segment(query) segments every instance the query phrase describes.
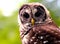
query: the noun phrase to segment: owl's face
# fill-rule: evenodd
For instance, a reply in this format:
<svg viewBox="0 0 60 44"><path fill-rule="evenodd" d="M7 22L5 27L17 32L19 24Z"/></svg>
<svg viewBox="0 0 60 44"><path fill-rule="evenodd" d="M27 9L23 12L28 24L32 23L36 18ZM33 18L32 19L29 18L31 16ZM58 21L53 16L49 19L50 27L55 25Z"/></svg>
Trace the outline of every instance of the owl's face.
<svg viewBox="0 0 60 44"><path fill-rule="evenodd" d="M26 4L22 6L19 11L19 15L21 23L25 25L30 25L31 27L33 23L33 25L44 23L46 21L47 17L46 11L44 7L38 4Z"/></svg>

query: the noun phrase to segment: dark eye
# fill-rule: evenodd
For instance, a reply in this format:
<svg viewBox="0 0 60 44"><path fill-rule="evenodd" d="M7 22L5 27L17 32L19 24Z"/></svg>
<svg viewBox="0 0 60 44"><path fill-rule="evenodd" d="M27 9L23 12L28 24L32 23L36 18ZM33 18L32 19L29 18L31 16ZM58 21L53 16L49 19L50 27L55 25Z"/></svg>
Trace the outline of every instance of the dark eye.
<svg viewBox="0 0 60 44"><path fill-rule="evenodd" d="M43 13L39 12L36 12L35 15L35 17L41 17L39 16Z"/></svg>
<svg viewBox="0 0 60 44"><path fill-rule="evenodd" d="M25 12L23 15L24 18L29 18L29 14Z"/></svg>

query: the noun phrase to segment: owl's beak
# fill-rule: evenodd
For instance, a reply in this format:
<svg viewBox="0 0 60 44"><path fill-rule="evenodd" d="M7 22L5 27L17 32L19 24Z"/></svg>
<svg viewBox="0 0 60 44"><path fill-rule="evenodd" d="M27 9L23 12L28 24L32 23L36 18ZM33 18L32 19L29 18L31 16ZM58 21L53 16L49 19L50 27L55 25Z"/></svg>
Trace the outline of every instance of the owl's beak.
<svg viewBox="0 0 60 44"><path fill-rule="evenodd" d="M34 25L35 21L32 17L31 22L31 24Z"/></svg>

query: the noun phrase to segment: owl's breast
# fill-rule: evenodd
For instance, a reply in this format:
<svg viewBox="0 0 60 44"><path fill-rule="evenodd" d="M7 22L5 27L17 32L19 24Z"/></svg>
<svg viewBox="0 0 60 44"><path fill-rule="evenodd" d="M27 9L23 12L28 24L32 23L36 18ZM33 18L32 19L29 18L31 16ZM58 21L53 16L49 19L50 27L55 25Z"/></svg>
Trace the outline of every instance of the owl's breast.
<svg viewBox="0 0 60 44"><path fill-rule="evenodd" d="M33 29L31 30L30 31L28 34L24 35L24 37L22 39L22 43L31 44L60 44L60 39L58 39L54 36L53 36L49 33L48 33L45 31L40 31L34 32ZM38 30L38 29L37 28L37 30Z"/></svg>
<svg viewBox="0 0 60 44"><path fill-rule="evenodd" d="M27 31L23 31L28 29L21 29L24 30L20 32L22 33L21 36L23 35L22 42L22 43L31 44L60 44L60 39L58 39L59 37L58 38L59 34L58 30L60 30L56 28L58 27L55 28L52 24L51 26L47 25L34 25L36 26L32 27L30 31L25 35L23 34ZM56 34L57 32L57 37L56 38ZM57 31L55 30L57 29ZM52 27L53 27L53 28L52 29Z"/></svg>
<svg viewBox="0 0 60 44"><path fill-rule="evenodd" d="M45 32L40 32L42 33L36 33L32 36L31 37L29 41L30 44L60 44L60 40L50 34Z"/></svg>

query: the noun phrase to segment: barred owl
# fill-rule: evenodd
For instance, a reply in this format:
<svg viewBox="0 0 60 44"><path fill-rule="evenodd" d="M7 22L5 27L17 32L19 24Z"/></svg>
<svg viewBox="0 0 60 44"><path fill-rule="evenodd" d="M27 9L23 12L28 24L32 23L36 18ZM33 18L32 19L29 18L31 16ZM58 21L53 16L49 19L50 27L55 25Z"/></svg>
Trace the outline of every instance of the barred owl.
<svg viewBox="0 0 60 44"><path fill-rule="evenodd" d="M22 44L60 44L60 31L59 27L55 24L51 17L49 12L45 6L40 3L30 3L22 5L19 11L18 19L20 28L20 34L22 42Z"/></svg>

